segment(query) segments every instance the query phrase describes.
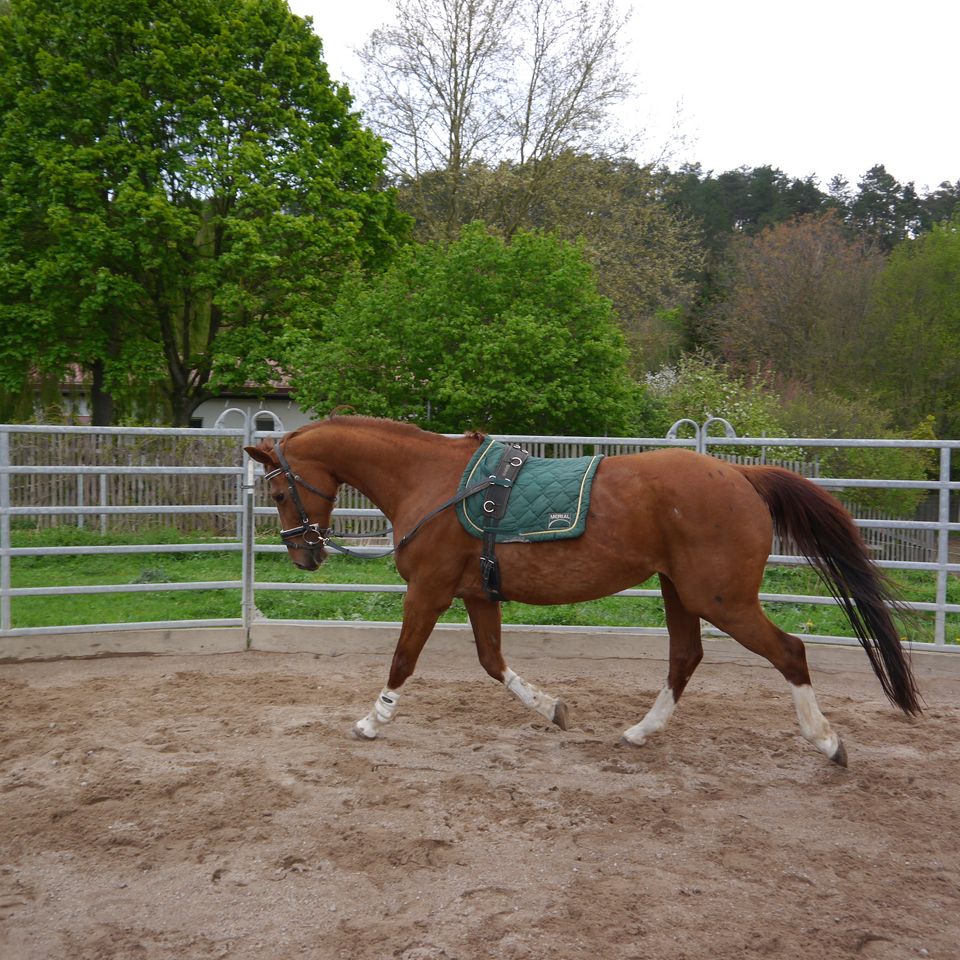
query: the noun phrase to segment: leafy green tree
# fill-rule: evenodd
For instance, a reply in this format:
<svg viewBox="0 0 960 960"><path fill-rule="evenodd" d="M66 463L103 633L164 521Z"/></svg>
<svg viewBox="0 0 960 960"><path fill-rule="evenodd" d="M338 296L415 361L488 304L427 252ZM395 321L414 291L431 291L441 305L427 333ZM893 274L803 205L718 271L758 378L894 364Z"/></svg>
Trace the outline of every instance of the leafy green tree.
<svg viewBox="0 0 960 960"><path fill-rule="evenodd" d="M519 230L545 230L571 241L582 241L584 254L595 268L601 292L612 300L639 368L675 357L683 346L682 310L691 297L693 282L702 261L698 230L663 202L661 173L628 160L570 153L551 158L521 165L503 164L494 169L475 164L460 182L461 205L467 204L471 214L508 239ZM418 196L442 194L445 178L426 175L428 183L417 185ZM398 193L401 206L415 213L411 198L412 185L404 184Z"/></svg>
<svg viewBox="0 0 960 960"><path fill-rule="evenodd" d="M960 214L960 179L954 183L947 181L942 182L936 190L932 191L921 198L921 226L923 230L928 231L936 224L952 219L955 215Z"/></svg>
<svg viewBox="0 0 960 960"><path fill-rule="evenodd" d="M652 398L656 403L655 435L664 435L677 420L688 418L702 424L711 417L722 417L730 423L741 437L779 436L784 434L780 413L781 400L764 378L749 379L735 374L718 362L702 353L692 353L684 356L674 365L664 367L646 379Z"/></svg>
<svg viewBox="0 0 960 960"><path fill-rule="evenodd" d="M643 394L628 375L626 348L609 301L597 292L595 276L579 248L552 236L518 231L509 243L489 233L481 223L467 226L456 243L409 247L383 274L367 279L355 275L322 323L322 347L299 339L293 344L290 365L299 372L293 385L299 402L320 415L343 403L360 413L412 420L440 432L456 432L471 427L490 432L614 434L631 433L643 411Z"/></svg>
<svg viewBox="0 0 960 960"><path fill-rule="evenodd" d="M894 428L892 413L867 396L844 396L828 390L801 390L784 399L780 417L788 435L794 437L892 439L933 439L932 424L929 420L919 423L910 433ZM821 447L807 449L806 458L819 460L821 476L874 479L922 480L935 465L929 451L910 449L852 447ZM847 503L878 509L895 516L912 517L927 493L923 490L849 488L841 495Z"/></svg>
<svg viewBox="0 0 960 960"><path fill-rule="evenodd" d="M715 175L712 171L704 172L699 164L687 164L666 178L665 194L668 202L682 214L699 222L702 226L707 249L716 257L720 255L734 236L740 234L753 235L774 224L796 217L820 211L828 204L829 198L817 186L812 177L803 179L791 178L778 168L767 165L754 168L742 167Z"/></svg>
<svg viewBox="0 0 960 960"><path fill-rule="evenodd" d="M786 380L795 380L841 390L844 383L858 383L865 343L873 336L865 320L873 284L885 261L849 235L838 215L830 212L775 224L757 235L739 237L731 246L719 284L723 297L708 315L704 327L705 338L738 370L746 371L763 368Z"/></svg>
<svg viewBox="0 0 960 960"><path fill-rule="evenodd" d="M908 430L925 416L933 415L939 437L960 437L960 295L960 216L934 227L931 232L897 245L879 279L869 316L873 337L864 358L864 370L874 388L894 415L898 425Z"/></svg>
<svg viewBox="0 0 960 960"><path fill-rule="evenodd" d="M859 231L872 238L885 251L890 251L899 242L917 232L921 224L921 202L912 183L900 184L881 163L869 169L859 182L857 192L850 202L849 211L850 222Z"/></svg>
<svg viewBox="0 0 960 960"><path fill-rule="evenodd" d="M194 405L217 389L251 381L265 386L277 374L278 344L285 327L317 303L332 302L344 273L356 264L369 269L384 263L408 229L390 194L379 189L386 146L360 124L346 89L331 82L310 23L292 15L282 0L15 0L0 25L0 384L17 391L26 377L80 363L93 377L96 421L106 422L146 384L164 383L173 423L185 424Z"/></svg>

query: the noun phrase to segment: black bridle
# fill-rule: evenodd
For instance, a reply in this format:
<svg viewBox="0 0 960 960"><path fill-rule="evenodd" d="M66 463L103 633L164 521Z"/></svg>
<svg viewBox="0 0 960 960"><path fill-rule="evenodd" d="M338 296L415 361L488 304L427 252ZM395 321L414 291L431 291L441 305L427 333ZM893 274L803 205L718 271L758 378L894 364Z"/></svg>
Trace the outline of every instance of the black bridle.
<svg viewBox="0 0 960 960"><path fill-rule="evenodd" d="M327 494L304 479L298 474L294 473L282 451L279 441L273 448L280 466L266 474L264 479L269 480L282 473L286 479L290 496L300 515L300 526L280 530L280 538L286 546L311 552L323 549L329 542L328 536L333 532L330 527L324 528L318 523L311 522L298 492L297 483L333 504L337 501L336 495ZM302 544L294 544L289 542L298 536L302 537Z"/></svg>
<svg viewBox="0 0 960 960"><path fill-rule="evenodd" d="M300 526L280 530L280 539L288 549L302 550L312 555L328 547L338 552L357 559L370 559L391 555L396 547L377 555L362 554L335 542L331 537L362 539L374 537L384 537L392 533L390 529L375 533L355 534L334 531L331 527L322 527L319 523L311 522L297 490L297 484L335 505L337 497L324 492L293 471L281 448L281 441L277 441L273 449L281 466L263 475L268 481L282 473L285 477L291 498L300 515ZM302 537L302 543L291 543L297 537ZM402 545L415 531L397 545Z"/></svg>

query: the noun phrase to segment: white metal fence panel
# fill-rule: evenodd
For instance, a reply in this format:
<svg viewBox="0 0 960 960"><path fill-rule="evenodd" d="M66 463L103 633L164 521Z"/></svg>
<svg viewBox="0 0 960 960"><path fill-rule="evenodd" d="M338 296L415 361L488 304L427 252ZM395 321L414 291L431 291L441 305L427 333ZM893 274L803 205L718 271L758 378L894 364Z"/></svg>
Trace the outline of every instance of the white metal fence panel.
<svg viewBox="0 0 960 960"><path fill-rule="evenodd" d="M285 551L283 546L256 545L257 526L276 529L276 515L259 480L259 467L242 457L241 447L268 433L254 433L249 417L242 429L97 428L0 425L0 636L141 627L252 625L257 591L283 590L374 592L403 592L403 585L257 582L255 572L256 554ZM882 568L931 571L936 583L934 602L912 604L914 609L934 613L934 647L960 651L960 646L946 643L946 615L960 613L960 605L947 603L948 578L960 574L960 563L950 562L950 537L960 532L960 522L951 522L951 497L960 501L960 483L950 481L953 450L960 449L960 441L915 441L772 438L737 438L727 423L714 418L703 426L685 420L665 438L505 436L542 456L618 455L669 446L685 446L738 462L777 463L837 492L861 489L929 491L925 518L892 516L853 505L858 525ZM239 551L243 557L241 579L198 583L114 584L73 587L12 587L11 564L18 557L37 556L195 552ZM26 596L238 588L242 600L236 618L17 628L11 617L11 598ZM126 530L159 519L209 533L214 539L206 543L12 547L12 526L18 522L90 524L105 532L120 520ZM828 447L926 450L937 464L935 476L927 479L824 478L809 452ZM341 490L337 524L370 538L386 526L382 514L354 490ZM804 563L790 544L773 543L772 563ZM828 604L831 598L770 594L762 599L780 602ZM660 596L657 590L628 590L626 596ZM724 436L708 436L712 423L724 425ZM849 638L809 637L805 639L847 642ZM694 429L692 439L676 435L687 427ZM360 547L361 552L377 553L375 546ZM796 448L798 458L783 455Z"/></svg>

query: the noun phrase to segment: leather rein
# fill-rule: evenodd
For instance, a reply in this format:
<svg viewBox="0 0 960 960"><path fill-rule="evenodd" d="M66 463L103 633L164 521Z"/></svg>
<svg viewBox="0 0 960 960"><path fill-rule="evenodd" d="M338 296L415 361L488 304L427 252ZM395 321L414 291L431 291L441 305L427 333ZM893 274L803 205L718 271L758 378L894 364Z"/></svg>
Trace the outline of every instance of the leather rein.
<svg viewBox="0 0 960 960"><path fill-rule="evenodd" d="M378 554L361 554L335 542L331 537L361 539L383 536L393 532L391 528L375 534L351 534L334 531L310 520L297 489L297 484L333 504L337 503L337 497L324 492L293 471L282 450L281 441L275 444L273 451L276 455L280 466L264 474L264 479L268 481L282 473L285 477L291 498L300 515L300 526L280 530L280 537L283 544L290 548L314 553L328 547L338 552L357 559L376 559L390 555L410 541L426 523L445 510L478 492L493 486L510 486L500 477L490 476L460 491L453 497L421 518L407 534L390 549ZM493 501L486 501L483 509L488 513L493 513ZM302 543L298 544L289 542L297 537L302 537Z"/></svg>

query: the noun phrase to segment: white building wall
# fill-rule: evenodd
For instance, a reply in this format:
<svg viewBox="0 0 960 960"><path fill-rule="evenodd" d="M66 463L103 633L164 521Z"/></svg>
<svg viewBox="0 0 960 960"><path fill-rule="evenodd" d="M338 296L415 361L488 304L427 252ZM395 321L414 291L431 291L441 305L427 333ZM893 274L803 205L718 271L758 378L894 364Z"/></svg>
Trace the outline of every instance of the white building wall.
<svg viewBox="0 0 960 960"><path fill-rule="evenodd" d="M218 419L223 415L223 419L220 425L229 428L239 428L243 426L243 418L239 412L224 413L229 410L241 410L246 414L257 419L268 420L271 413L279 420L271 427L264 426L257 429L273 429L289 431L311 422L313 418L306 415L293 400L270 398L261 401L254 398L227 397L208 400L199 404L192 415L192 426L207 428L215 427Z"/></svg>

